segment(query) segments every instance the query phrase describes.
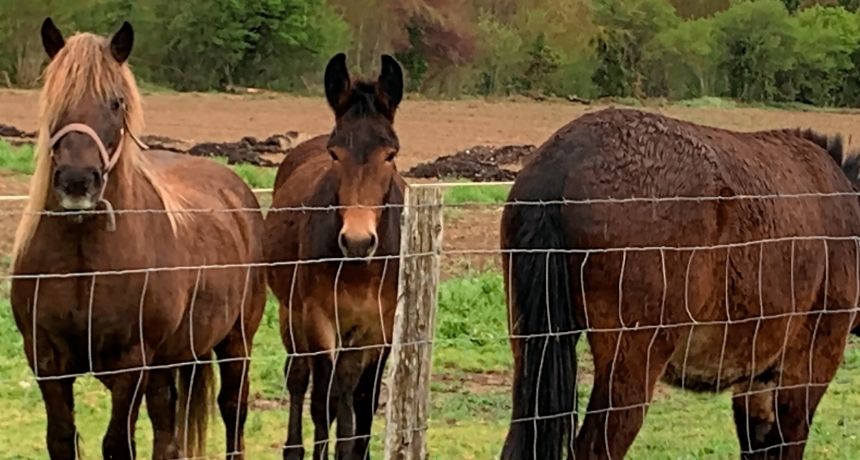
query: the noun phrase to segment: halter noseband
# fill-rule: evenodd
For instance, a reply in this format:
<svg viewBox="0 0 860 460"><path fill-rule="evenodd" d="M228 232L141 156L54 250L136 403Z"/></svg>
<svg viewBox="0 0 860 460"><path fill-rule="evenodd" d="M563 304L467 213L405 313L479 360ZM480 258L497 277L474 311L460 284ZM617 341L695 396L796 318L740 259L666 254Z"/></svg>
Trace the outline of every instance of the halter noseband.
<svg viewBox="0 0 860 460"><path fill-rule="evenodd" d="M120 137L117 145L112 155L108 153L104 143L94 129L87 125L82 123L71 123L63 127L51 136L50 143L50 151L52 158L54 154L54 148L64 136L72 132L84 134L90 137L98 148L102 163L102 182L98 197L97 204L104 204L108 217L108 223L107 230L111 232L116 231L116 222L114 210L112 205L104 196L105 191L110 173L118 162L123 146L126 133L128 133L134 142L143 150L149 149L139 138L130 131L126 129L126 123L124 119L123 125L120 129Z"/></svg>

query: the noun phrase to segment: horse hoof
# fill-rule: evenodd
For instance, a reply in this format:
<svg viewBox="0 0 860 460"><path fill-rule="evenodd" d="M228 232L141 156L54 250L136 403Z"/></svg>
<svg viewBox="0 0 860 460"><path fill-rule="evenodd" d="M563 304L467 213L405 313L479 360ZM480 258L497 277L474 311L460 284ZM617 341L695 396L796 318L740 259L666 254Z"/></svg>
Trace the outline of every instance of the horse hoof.
<svg viewBox="0 0 860 460"><path fill-rule="evenodd" d="M283 460L304 460L305 450L303 447L289 446L285 446L283 452Z"/></svg>

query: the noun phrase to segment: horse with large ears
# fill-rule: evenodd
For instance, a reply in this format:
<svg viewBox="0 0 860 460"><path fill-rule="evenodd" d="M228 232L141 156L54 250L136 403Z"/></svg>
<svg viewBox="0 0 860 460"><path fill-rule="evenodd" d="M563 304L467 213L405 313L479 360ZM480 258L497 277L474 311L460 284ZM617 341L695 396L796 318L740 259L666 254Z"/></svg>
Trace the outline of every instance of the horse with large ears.
<svg viewBox="0 0 860 460"><path fill-rule="evenodd" d="M217 400L226 428L227 452L231 459L243 458L243 428L247 412L248 370L253 338L262 317L266 295L263 246L263 220L256 197L245 183L228 168L206 159L148 150L138 138L143 128L143 110L133 75L126 63L134 43L134 29L126 21L110 39L82 32L66 39L50 19L45 19L41 31L43 46L51 60L45 72L39 112L39 137L35 150L36 164L26 209L16 234L12 271L11 302L29 364L37 378L47 413L47 448L51 459L73 459L78 456L73 389L76 376L91 373L110 390L112 406L109 425L101 447L104 458L125 459L136 457L135 426L143 396L154 428L153 458L199 457L205 450L207 418L214 401L211 359L214 352L220 361L221 387ZM190 209L213 211L191 213Z"/></svg>
<svg viewBox="0 0 860 460"><path fill-rule="evenodd" d="M400 244L399 223L405 185L394 164L400 146L392 124L403 95L403 74L399 64L390 56L382 56L380 74L376 81L352 80L343 54L338 54L327 64L324 81L327 100L335 115L335 126L331 134L314 138L294 148L281 165L276 180L272 208L266 219L266 248L269 261L276 264L269 271L270 286L281 303L281 334L289 355L285 370L290 399L289 435L284 450L284 459L303 458L301 416L305 394L313 372L311 412L315 428L314 459L326 458L330 424L337 418L337 459L368 459L369 440L383 369L389 352L396 304L399 248Z"/></svg>

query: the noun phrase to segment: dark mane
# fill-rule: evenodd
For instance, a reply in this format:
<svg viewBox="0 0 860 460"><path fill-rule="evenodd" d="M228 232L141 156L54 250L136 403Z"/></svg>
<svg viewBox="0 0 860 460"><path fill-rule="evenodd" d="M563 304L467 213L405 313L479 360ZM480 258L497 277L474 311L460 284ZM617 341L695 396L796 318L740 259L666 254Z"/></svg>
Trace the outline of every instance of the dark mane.
<svg viewBox="0 0 860 460"><path fill-rule="evenodd" d="M842 134L830 136L817 132L811 129L794 129L793 133L816 144L827 151L833 160L841 167L845 158L844 141Z"/></svg>

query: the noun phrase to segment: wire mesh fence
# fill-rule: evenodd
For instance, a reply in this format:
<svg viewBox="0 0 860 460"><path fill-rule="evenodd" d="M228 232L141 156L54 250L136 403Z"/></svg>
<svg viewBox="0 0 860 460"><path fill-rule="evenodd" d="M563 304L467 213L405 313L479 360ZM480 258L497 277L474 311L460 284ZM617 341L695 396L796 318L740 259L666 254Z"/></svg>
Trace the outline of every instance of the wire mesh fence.
<svg viewBox="0 0 860 460"><path fill-rule="evenodd" d="M208 455L243 454L249 458L274 458L324 447L332 454L342 447L392 458L482 458L499 456L507 432L520 424L533 444L560 419L563 440L573 448L574 431L590 436L593 452L610 452L638 431L625 423L644 423L645 447L634 447L633 454L706 457L759 453L805 444L798 436L812 424L814 451L850 455L859 418L849 414L856 399L851 387L860 377L860 357L849 343L844 365L835 380L836 394L814 411L843 357L842 349L857 319L860 290L860 235L799 234L701 244L678 244L656 241L649 244L553 248L499 247L500 203L447 203L435 186L414 186L408 194L404 210L400 250L357 260L353 257L154 266L124 266L75 272L3 273L5 283L25 282L30 292L11 296L31 301L2 317L4 339L15 356L4 361L2 388L10 388L9 412L41 412L66 400L37 392L69 391L77 400L75 414L86 446L97 446L111 417L124 420L128 450L144 457L164 441L183 452L194 451L194 383L210 364L221 373L211 410L213 422L204 438ZM568 260L570 297L577 299L575 327L561 328L545 284L545 330L523 328L521 312L506 309L515 272L515 258L528 255ZM161 276L193 278L182 318L172 326L191 347L166 353L147 344L152 331L144 329L148 299ZM513 203L509 206L653 206L669 203L699 204L723 201L852 199L857 193L803 193L763 196L623 198ZM189 321L204 300L206 276L222 270L242 278L239 309L208 312L203 321ZM287 300L267 294L264 311L252 319L250 280L257 269L289 275ZM241 351L222 356L213 337L204 345L198 340L215 316L223 314L239 325ZM158 383L168 382L175 408L177 440L160 430ZM559 362L550 362L561 345L578 349L572 393L558 385ZM274 209L184 209L182 213L333 213L344 208L306 206ZM20 437L40 449L53 424L41 415L22 424ZM134 318L100 316L101 295L134 300ZM117 411L118 404L92 378L114 389L127 383L129 405L142 403L152 424L134 410ZM308 338L297 330L321 324L333 330L329 345L297 343ZM120 367L105 365L119 343L137 352L139 364ZM297 290L301 271L326 266L332 283L311 283ZM48 314L44 298L72 285L67 306ZM530 388L533 405L512 409L511 394ZM737 290L758 302L737 315L733 299ZM853 264L830 267L833 252L850 253ZM109 278L135 280L128 288L103 289ZM755 261L739 280L734 260ZM703 287L701 266L714 266L710 285ZM40 373L58 362L75 370L56 373ZM165 211L115 209L116 216ZM686 404L700 411L677 422ZM84 381L74 393L64 388L76 379ZM77 345L66 351L60 342L72 337ZM725 421L705 412L720 406ZM662 381L694 392L677 394ZM547 274L527 273L542 283L549 283ZM567 399L561 406L544 403L557 396ZM66 219L71 213L45 213L48 218ZM30 335L22 337L15 326L29 325ZM387 293L386 279L395 279L393 297ZM307 317L314 307L333 314ZM704 419L709 426L680 432ZM825 287L819 299L809 283ZM820 271L803 265L821 259ZM105 211L74 212L96 218ZM301 407L301 423L288 419ZM123 330L121 339L100 332ZM700 395L731 390L731 396ZM23 355L36 364L31 374ZM687 445L692 441L717 447ZM224 393L225 382L236 387Z"/></svg>

